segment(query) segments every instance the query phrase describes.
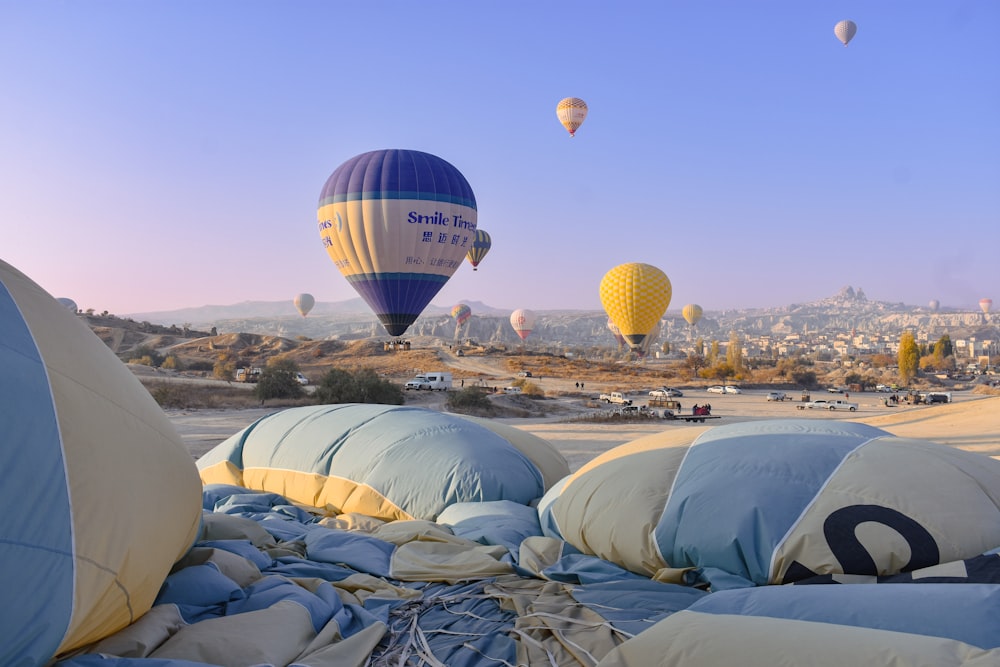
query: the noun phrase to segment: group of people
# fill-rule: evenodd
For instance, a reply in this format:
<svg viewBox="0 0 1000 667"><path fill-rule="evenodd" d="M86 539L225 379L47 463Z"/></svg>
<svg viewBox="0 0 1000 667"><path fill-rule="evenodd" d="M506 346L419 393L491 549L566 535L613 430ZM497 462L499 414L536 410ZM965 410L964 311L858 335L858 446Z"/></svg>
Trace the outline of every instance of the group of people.
<svg viewBox="0 0 1000 667"><path fill-rule="evenodd" d="M707 403L701 406L696 403L692 408L692 415L711 415L711 405Z"/></svg>

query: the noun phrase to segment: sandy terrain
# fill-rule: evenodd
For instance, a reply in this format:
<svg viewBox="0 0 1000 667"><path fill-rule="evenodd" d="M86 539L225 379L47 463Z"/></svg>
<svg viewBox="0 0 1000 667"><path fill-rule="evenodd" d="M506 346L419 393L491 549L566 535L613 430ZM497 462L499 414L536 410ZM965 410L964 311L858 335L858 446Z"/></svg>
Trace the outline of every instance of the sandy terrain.
<svg viewBox="0 0 1000 667"><path fill-rule="evenodd" d="M554 401L560 405L547 417L526 419L508 418L501 420L547 440L559 449L568 460L571 470L576 470L597 455L614 447L654 433L665 433L665 440L673 440L666 434L686 429L696 429L748 420L780 418L835 419L864 422L900 436L929 440L966 450L1000 458L1000 396L986 396L956 391L953 403L928 406L884 407L884 394L865 393L851 395L850 400L859 404L857 413L797 410L795 401L767 402L763 391L733 395L719 395L693 389L680 399L686 412L693 404L711 403L713 413L721 418L704 425L658 419L624 424L605 424L567 420L594 410L583 394L563 396ZM168 416L178 430L190 452L196 458L262 416L275 411L269 407L240 410L167 410ZM539 382L548 392L558 388L574 394L572 381L543 379ZM443 409L443 395L427 393L419 403L433 409ZM645 396L634 395L637 405L645 404ZM813 399L834 397L814 393Z"/></svg>

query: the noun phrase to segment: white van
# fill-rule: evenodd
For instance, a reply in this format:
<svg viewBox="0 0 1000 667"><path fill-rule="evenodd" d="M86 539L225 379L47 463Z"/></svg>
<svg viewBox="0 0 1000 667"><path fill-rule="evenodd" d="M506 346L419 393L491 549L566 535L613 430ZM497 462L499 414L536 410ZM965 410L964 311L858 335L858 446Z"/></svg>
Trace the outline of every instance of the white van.
<svg viewBox="0 0 1000 667"><path fill-rule="evenodd" d="M449 372L439 372L420 373L405 384L404 389L448 391L452 389L452 374Z"/></svg>

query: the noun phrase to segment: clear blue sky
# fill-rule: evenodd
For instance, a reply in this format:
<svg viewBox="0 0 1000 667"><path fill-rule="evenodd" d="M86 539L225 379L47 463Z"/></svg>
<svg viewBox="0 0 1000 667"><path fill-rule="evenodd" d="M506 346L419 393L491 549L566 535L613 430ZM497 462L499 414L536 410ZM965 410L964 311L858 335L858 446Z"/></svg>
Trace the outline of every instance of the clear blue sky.
<svg viewBox="0 0 1000 667"><path fill-rule="evenodd" d="M337 166L358 153L385 148L417 149L439 155L462 171L476 192L480 226L493 237L493 248L475 273L466 262L432 301L441 307L473 299L504 309L600 308L598 285L605 272L622 262L647 262L665 270L673 285L672 312L693 301L707 310L778 306L830 296L846 285L863 288L870 299L977 310L980 297L1000 298L1000 7L995 0L722 1L576 2L150 0L0 2L0 256L58 297L117 314L256 300L282 300L307 291L323 302L356 298L318 240L316 205L324 181ZM554 115L557 101L572 95L587 100L590 116L572 139ZM846 49L832 32L842 18L857 22L858 34Z"/></svg>

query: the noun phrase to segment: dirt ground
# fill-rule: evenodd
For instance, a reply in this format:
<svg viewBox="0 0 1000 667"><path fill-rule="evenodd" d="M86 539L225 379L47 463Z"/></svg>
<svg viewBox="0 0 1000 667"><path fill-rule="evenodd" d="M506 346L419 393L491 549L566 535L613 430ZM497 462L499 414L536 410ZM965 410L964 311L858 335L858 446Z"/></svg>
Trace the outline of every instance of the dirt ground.
<svg viewBox="0 0 1000 667"><path fill-rule="evenodd" d="M869 393L851 394L850 400L859 404L857 412L798 410L795 401L767 402L765 390L747 391L739 395L710 394L701 389L684 389L684 396L679 399L685 412L695 404L709 403L718 418L705 425L659 419L648 419L618 423L603 423L585 418L608 411L608 406L595 402L588 386L581 391L570 378L532 378L550 397L533 403L544 407L530 417L502 417L497 420L525 430L551 442L568 460L571 470L575 470L599 454L614 447L650 434L696 429L750 420L785 418L796 419L829 419L858 421L882 428L898 436L929 440L994 457L1000 458L1000 397L976 394L970 391L953 393L953 404L888 407L884 405L885 394ZM198 458L213 447L275 409L265 407L239 410L168 410L167 414L193 456ZM407 392L407 404L444 412L447 395L443 392ZM529 398L498 396L491 399L515 405L533 401ZM646 392L635 392L630 395L637 406L649 401Z"/></svg>

